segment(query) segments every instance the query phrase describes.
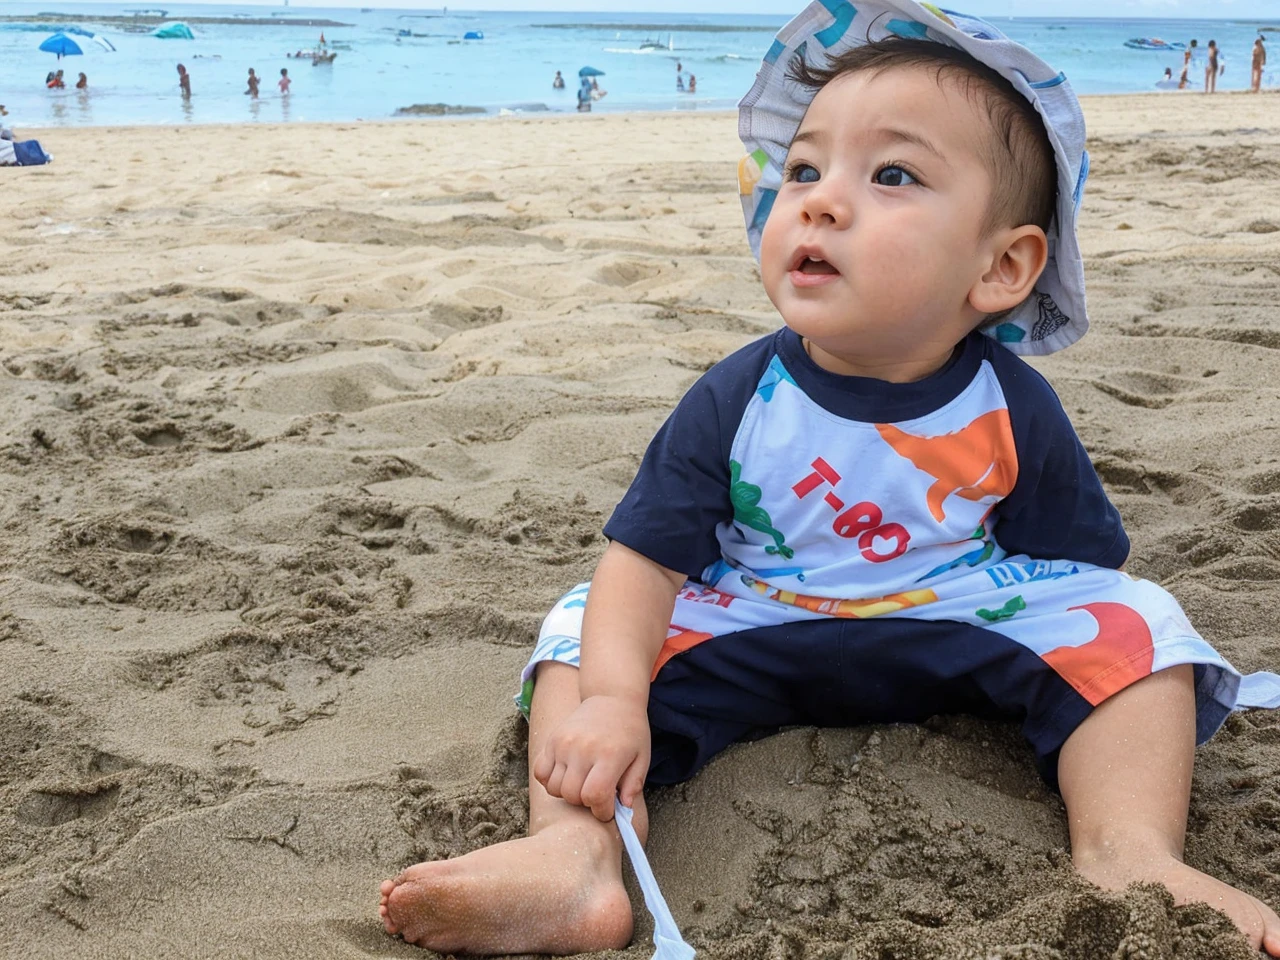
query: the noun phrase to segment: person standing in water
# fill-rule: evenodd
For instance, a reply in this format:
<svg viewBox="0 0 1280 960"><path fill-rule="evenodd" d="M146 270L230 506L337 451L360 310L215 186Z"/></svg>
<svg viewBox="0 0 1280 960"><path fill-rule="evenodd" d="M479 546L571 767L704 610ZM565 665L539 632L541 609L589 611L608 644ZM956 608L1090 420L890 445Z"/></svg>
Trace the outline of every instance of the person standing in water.
<svg viewBox="0 0 1280 960"><path fill-rule="evenodd" d="M676 66L677 70L676 81L676 88L678 92L683 92L685 88L684 85L682 63L678 61Z"/></svg>
<svg viewBox="0 0 1280 960"><path fill-rule="evenodd" d="M190 99L191 95L191 88L190 77L184 65L180 63L177 66L181 96L185 99Z"/></svg>
<svg viewBox="0 0 1280 960"><path fill-rule="evenodd" d="M1263 72L1266 62L1266 53L1263 36L1259 35L1254 44L1252 52L1251 77L1251 91L1257 94L1260 90Z"/></svg>
<svg viewBox="0 0 1280 960"><path fill-rule="evenodd" d="M1188 75L1196 50L1198 42L1194 37L1190 42L1188 47L1184 53L1184 61L1178 83L1178 89L1184 89L1189 85Z"/></svg>
<svg viewBox="0 0 1280 960"><path fill-rule="evenodd" d="M78 90L87 90L87 75L83 72L78 73L78 80L74 87Z"/></svg>
<svg viewBox="0 0 1280 960"><path fill-rule="evenodd" d="M1210 94L1216 92L1216 79L1220 74L1225 72L1225 63L1219 68L1220 52L1215 40L1210 40L1208 44L1208 57L1205 76L1205 93Z"/></svg>
<svg viewBox="0 0 1280 960"><path fill-rule="evenodd" d="M258 99L259 93L260 78L256 74L254 68L249 68L247 82L248 86L244 93L254 99Z"/></svg>
<svg viewBox="0 0 1280 960"><path fill-rule="evenodd" d="M277 84L280 90L281 96L285 96L289 95L291 81L289 77L287 68L281 68L280 72L281 78Z"/></svg>
<svg viewBox="0 0 1280 960"><path fill-rule="evenodd" d="M565 89L565 82L562 76L561 71L557 70L553 82L553 89Z"/></svg>

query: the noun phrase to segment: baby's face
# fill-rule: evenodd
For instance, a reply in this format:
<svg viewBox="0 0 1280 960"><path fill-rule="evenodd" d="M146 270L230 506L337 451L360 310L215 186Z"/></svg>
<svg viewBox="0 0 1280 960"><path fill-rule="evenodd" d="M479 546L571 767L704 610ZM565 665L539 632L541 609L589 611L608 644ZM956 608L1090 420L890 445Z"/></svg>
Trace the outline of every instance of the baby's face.
<svg viewBox="0 0 1280 960"><path fill-rule="evenodd" d="M954 79L937 80L935 69L894 68L879 74L842 75L817 93L790 148L783 183L765 227L761 244L761 271L765 289L787 324L827 353L873 369L949 352L982 318L966 301L970 288L983 273L981 231L993 186L981 152L990 128L987 120Z"/></svg>

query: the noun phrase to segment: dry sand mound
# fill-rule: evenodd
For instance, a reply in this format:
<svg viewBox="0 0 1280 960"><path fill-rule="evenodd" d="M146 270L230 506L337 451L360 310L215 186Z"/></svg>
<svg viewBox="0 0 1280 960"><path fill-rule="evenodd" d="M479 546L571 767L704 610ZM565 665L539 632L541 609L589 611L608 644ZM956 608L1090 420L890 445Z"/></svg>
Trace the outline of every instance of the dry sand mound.
<svg viewBox="0 0 1280 960"><path fill-rule="evenodd" d="M730 115L361 126L157 130L95 131L48 134L57 165L6 174L0 308L0 954L25 957L350 957L423 955L380 932L375 884L412 861L456 855L525 830L524 730L509 697L545 609L591 569L603 545L598 531L667 410L704 368L777 324L742 238ZM942 717L922 726L790 732L730 750L692 783L654 793L651 857L682 928L706 956L737 960L978 960L1245 959L1249 951L1224 918L1201 906L1176 909L1157 887L1106 896L1073 876L1061 803L1036 779L1029 750L1010 726ZM1096 330L1064 356L1043 362L1126 518L1136 546L1130 569L1167 584L1205 634L1245 671L1280 663L1280 329L1274 307L1280 274L1280 141L1269 98L1219 97L1215 104L1175 97L1091 101L1094 167L1083 232ZM1280 906L1280 717L1238 715L1199 756L1187 859ZM650 956L643 922L628 957Z"/></svg>

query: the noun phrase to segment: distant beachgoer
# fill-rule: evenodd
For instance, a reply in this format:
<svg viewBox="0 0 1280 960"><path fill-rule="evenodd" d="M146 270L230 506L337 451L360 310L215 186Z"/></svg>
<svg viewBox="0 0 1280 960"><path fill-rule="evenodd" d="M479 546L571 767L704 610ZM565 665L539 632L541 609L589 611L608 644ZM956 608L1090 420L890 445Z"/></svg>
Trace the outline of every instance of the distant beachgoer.
<svg viewBox="0 0 1280 960"><path fill-rule="evenodd" d="M56 70L48 80L47 78L46 85L48 89L61 89L65 88L65 83L63 79L63 70Z"/></svg>
<svg viewBox="0 0 1280 960"><path fill-rule="evenodd" d="M287 96L289 93L291 82L289 77L287 68L281 68L280 74L281 78L278 84L282 96Z"/></svg>
<svg viewBox="0 0 1280 960"><path fill-rule="evenodd" d="M1255 41L1252 52L1251 77L1251 91L1256 93L1260 91L1263 73L1266 62L1266 52L1264 42L1264 38L1260 35Z"/></svg>
<svg viewBox="0 0 1280 960"><path fill-rule="evenodd" d="M254 68L249 68L247 82L248 86L244 93L253 99L257 99L259 95L259 89L260 79L256 74Z"/></svg>
<svg viewBox="0 0 1280 960"><path fill-rule="evenodd" d="M592 88L590 79L584 76L580 78L580 85L577 95L577 110L580 112L591 112Z"/></svg>
<svg viewBox="0 0 1280 960"><path fill-rule="evenodd" d="M76 89L81 90L87 90L87 76L84 72L80 72L78 76L78 80L75 86Z"/></svg>
<svg viewBox="0 0 1280 960"><path fill-rule="evenodd" d="M1210 94L1216 92L1216 80L1218 76L1225 72L1225 62L1219 68L1220 53L1215 40L1210 40L1208 44L1208 57L1205 76L1205 93Z"/></svg>
<svg viewBox="0 0 1280 960"><path fill-rule="evenodd" d="M681 62L677 62L676 67L677 71L676 82L676 88L678 92L683 92L685 88L684 84L682 66Z"/></svg>
<svg viewBox="0 0 1280 960"><path fill-rule="evenodd" d="M553 82L553 89L565 89L565 82L562 76L561 71L557 70Z"/></svg>
<svg viewBox="0 0 1280 960"><path fill-rule="evenodd" d="M179 81L181 94L184 99L189 99L191 96L191 89L190 76L183 64L177 64L177 70L179 77Z"/></svg>
<svg viewBox="0 0 1280 960"><path fill-rule="evenodd" d="M692 94L696 93L696 76L690 72L687 93Z"/></svg>

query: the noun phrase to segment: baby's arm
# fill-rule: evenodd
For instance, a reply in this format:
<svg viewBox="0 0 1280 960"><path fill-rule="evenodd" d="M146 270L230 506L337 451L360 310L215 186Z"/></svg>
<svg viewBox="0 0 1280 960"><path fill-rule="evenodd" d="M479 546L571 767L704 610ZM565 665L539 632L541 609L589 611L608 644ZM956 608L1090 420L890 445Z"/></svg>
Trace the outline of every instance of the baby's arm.
<svg viewBox="0 0 1280 960"><path fill-rule="evenodd" d="M552 733L534 765L533 775L551 795L588 808L602 822L612 819L615 794L625 805L632 806L644 783L650 759L650 734L646 715L652 667L665 640L677 593L686 580L685 575L668 569L615 541L607 547L592 580L583 622L581 667L578 678L582 704Z"/></svg>

